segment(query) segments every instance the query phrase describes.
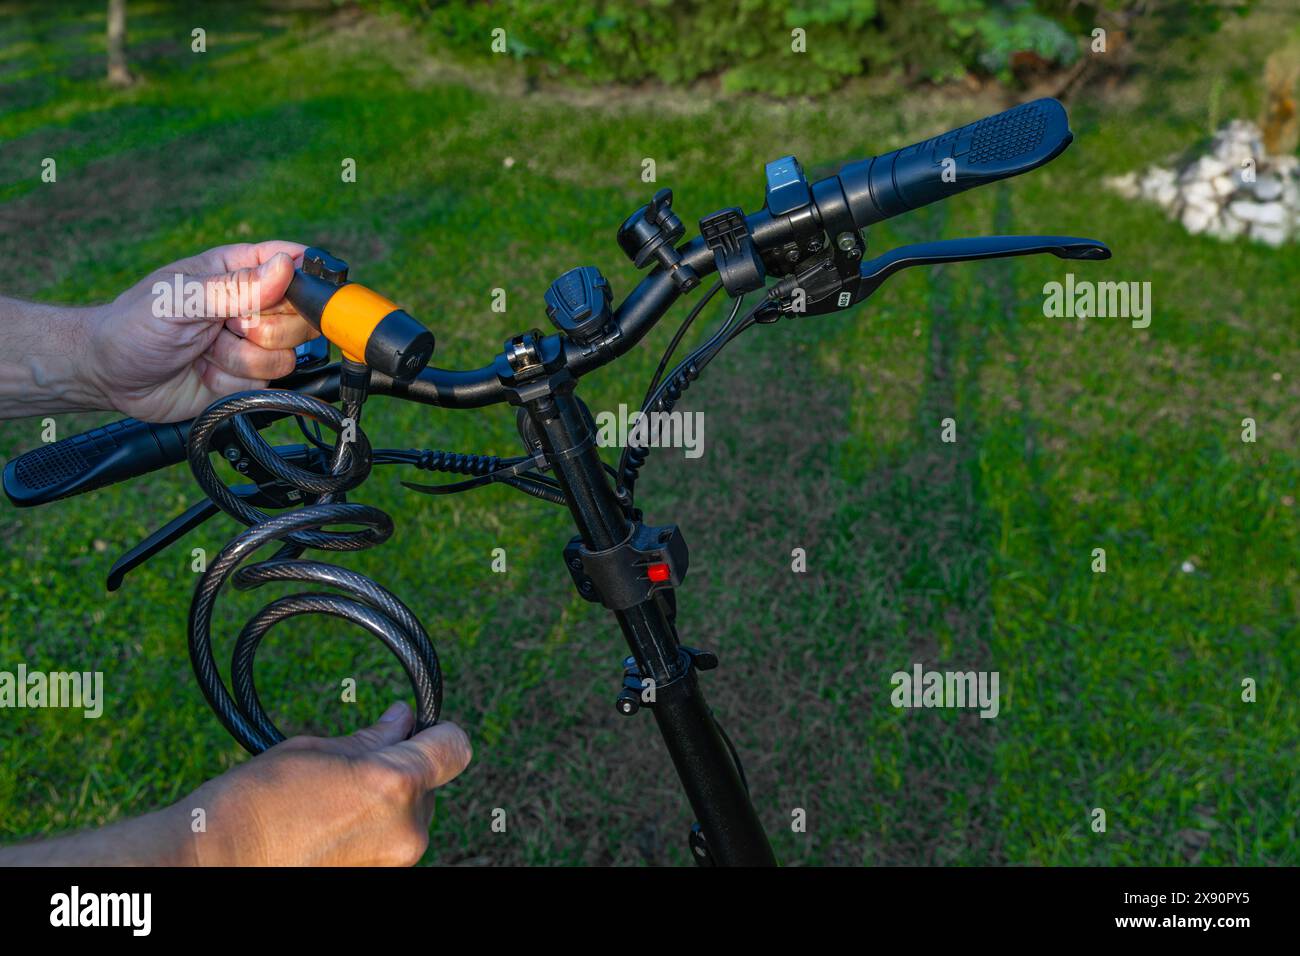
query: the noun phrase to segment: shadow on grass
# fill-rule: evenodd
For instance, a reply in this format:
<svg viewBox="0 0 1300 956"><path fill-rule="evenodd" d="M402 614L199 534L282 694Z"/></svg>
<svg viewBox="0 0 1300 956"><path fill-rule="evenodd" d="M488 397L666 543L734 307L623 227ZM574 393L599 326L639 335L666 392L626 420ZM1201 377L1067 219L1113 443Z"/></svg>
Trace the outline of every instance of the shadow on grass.
<svg viewBox="0 0 1300 956"><path fill-rule="evenodd" d="M898 457L861 476L862 499L846 508L836 523L845 530L845 562L838 570L874 597L874 607L864 608L869 640L881 642L888 650L867 691L871 725L866 747L881 747L875 759L878 775L862 779L864 800L877 803L867 862L919 864L986 863L1001 860L993 768L995 721L981 719L975 711L895 710L889 702L891 673L920 665L926 670L994 670L990 649L992 622L989 578L991 521L977 475L981 430L976 414L980 376L991 316L989 304L966 291L977 281L970 264L930 269L926 282L930 332L924 383L914 415L913 436ZM941 234L947 214L942 206L920 211L897 225L901 237L918 242ZM957 440L944 442L941 432L949 418ZM879 579L862 580L867 569Z"/></svg>
<svg viewBox="0 0 1300 956"><path fill-rule="evenodd" d="M0 250L12 267L9 293L20 295L43 293L71 278L80 266L99 260L116 258L124 235L137 237L163 233L232 199L236 191L257 180L260 173L312 148L311 104L289 103L178 135L128 151L90 160L79 168L59 167L57 183L34 188L0 207L0 222L6 239ZM89 123L93 136L122 128L121 124L147 123L153 111L140 107L123 107ZM141 270L157 263L140 264Z"/></svg>

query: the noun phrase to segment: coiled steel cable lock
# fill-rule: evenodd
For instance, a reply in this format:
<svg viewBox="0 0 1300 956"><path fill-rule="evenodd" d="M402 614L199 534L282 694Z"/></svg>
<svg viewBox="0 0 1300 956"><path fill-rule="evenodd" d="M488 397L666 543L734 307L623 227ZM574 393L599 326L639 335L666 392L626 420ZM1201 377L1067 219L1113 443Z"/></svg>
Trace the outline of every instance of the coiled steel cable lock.
<svg viewBox="0 0 1300 956"><path fill-rule="evenodd" d="M347 280L347 265L322 250L309 249L285 296L310 323L344 350L340 387L342 410L311 396L275 389L243 392L218 400L193 421L187 444L188 461L197 483L219 509L247 526L207 567L196 586L189 614L189 649L192 665L206 699L228 731L248 752L259 753L285 739L262 706L253 676L254 655L265 635L278 623L304 614L323 614L349 621L376 636L401 662L416 696L416 731L436 724L442 704L442 679L436 651L419 619L399 598L369 578L339 566L301 557L304 551L351 552L383 544L394 531L391 517L376 507L347 502L345 494L365 481L374 462L371 445L359 424L372 366L400 381L414 377L430 361L434 336L384 297ZM250 460L313 503L273 518L236 494L218 478L209 456L214 433L229 421ZM239 590L254 589L271 582L295 581L319 585L342 593L308 592L277 598L248 620L236 641L231 668L232 694L221 678L212 650L211 625L216 596L228 579ZM307 470L285 459L264 440L246 416L259 411L310 419L337 432L326 473ZM284 544L270 559L240 567L250 555L274 540ZM326 530L335 525L353 526L354 530Z"/></svg>

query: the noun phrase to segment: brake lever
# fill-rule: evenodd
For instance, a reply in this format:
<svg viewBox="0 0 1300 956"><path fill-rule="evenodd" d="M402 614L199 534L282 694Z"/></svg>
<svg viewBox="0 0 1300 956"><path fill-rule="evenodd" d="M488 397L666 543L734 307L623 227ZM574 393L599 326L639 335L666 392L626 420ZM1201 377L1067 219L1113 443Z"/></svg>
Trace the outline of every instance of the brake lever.
<svg viewBox="0 0 1300 956"><path fill-rule="evenodd" d="M1107 245L1095 240L1060 236L989 236L936 241L899 247L860 265L859 295L864 298L876 290L892 274L912 266L1019 256L1048 253L1062 259L1083 260L1104 260L1112 257Z"/></svg>
<svg viewBox="0 0 1300 956"><path fill-rule="evenodd" d="M106 589L111 592L119 589L126 574L150 559L218 513L221 509L210 499L204 499L171 520L121 556L111 567L106 580ZM255 507L276 509L290 507L301 504L301 491L286 483L273 478L269 481L232 487L231 492ZM290 462L300 463L310 459L312 450L302 446L281 446L282 456Z"/></svg>
<svg viewBox="0 0 1300 956"><path fill-rule="evenodd" d="M106 580L106 589L112 593L119 589L126 574L142 564L186 534L219 512L219 507L210 499L204 499L173 519L150 535L119 558L111 567ZM252 488L256 486L242 486Z"/></svg>
<svg viewBox="0 0 1300 956"><path fill-rule="evenodd" d="M1099 261L1111 258L1111 251L1105 244L1096 240L1073 237L1028 235L1024 236L988 236L935 241L899 247L860 264L858 276L845 282L833 293L813 302L807 302L802 314L825 314L849 308L871 295L892 275L908 267L1039 254L1052 254L1062 259ZM796 282L803 283L807 279L799 275Z"/></svg>

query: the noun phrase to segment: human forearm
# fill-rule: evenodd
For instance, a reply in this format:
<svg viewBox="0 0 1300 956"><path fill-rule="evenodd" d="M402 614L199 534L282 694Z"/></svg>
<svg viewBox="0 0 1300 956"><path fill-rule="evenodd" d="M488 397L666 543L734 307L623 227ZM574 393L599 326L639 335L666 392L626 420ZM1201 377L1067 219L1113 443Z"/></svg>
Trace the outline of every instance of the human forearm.
<svg viewBox="0 0 1300 956"><path fill-rule="evenodd" d="M0 419L83 410L110 410L151 422L171 422L193 417L222 395L259 387L294 370L294 347L317 334L283 297L304 249L300 243L271 241L218 247L155 270L111 302L88 308L53 306L0 297Z"/></svg>
<svg viewBox="0 0 1300 956"><path fill-rule="evenodd" d="M143 816L122 821L101 829L80 832L32 843L0 848L0 866L186 866L195 863L189 817L179 804Z"/></svg>
<svg viewBox="0 0 1300 956"><path fill-rule="evenodd" d="M415 865L427 847L435 790L456 777L469 763L472 749L463 730L447 721L408 737L416 720L408 705L396 704L376 724L343 738L293 737L209 781L171 807L104 828L0 850L0 867L31 865L60 866L120 866Z"/></svg>
<svg viewBox="0 0 1300 956"><path fill-rule="evenodd" d="M90 353L89 341L92 328L101 315L99 307L75 308L33 303L0 297L0 418L7 419L33 415L105 409L111 406L89 376L85 365Z"/></svg>

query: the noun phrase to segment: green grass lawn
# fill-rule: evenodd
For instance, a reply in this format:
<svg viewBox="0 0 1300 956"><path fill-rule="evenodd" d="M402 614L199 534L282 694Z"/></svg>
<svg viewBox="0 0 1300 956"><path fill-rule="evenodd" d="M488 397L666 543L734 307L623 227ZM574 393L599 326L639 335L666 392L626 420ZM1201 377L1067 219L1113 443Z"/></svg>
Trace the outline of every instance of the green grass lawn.
<svg viewBox="0 0 1300 956"><path fill-rule="evenodd" d="M1076 145L1048 168L873 229L871 247L1002 231L1074 234L1108 241L1116 255L1105 264L1029 259L905 272L854 313L763 326L744 335L692 389L680 407L706 410L706 455L652 454L637 496L651 523L679 522L691 546L691 577L679 593L682 639L717 651L723 666L703 678L713 705L743 755L757 807L783 863L1297 864L1298 582L1297 252L1200 238L1102 189L1101 178L1176 156L1206 137L1214 121L1256 113L1254 46L1280 27L1262 16L1237 24L1189 66L1176 46L1123 91L1070 103ZM1004 107L993 95L851 89L814 102L549 90L526 94L512 65L467 73L398 21L204 6L194 13L132 0L131 57L144 82L117 92L101 86L103 5L0 4L0 293L74 303L106 300L156 266L222 242L282 237L325 246L436 331L442 367L482 366L510 334L544 324L542 294L552 278L575 264L598 264L621 297L639 278L613 242L618 223L664 185L687 224L723 206L761 204L763 162L793 152L818 175L843 160L894 148ZM612 618L577 598L559 555L571 532L565 511L499 487L438 500L407 493L388 468L351 496L395 514L399 531L387 545L344 560L401 595L425 621L445 665L446 714L470 730L477 759L440 802L427 861L437 863L686 863L690 814L649 716L619 718L613 707L625 647ZM0 509L0 669L104 670L109 702L99 721L56 710L0 712L0 842L101 824L172 800L244 757L202 701L184 649L192 548L219 549L237 526L217 518L107 593L103 578L115 557L200 496L181 468L36 510ZM259 655L258 687L285 732L348 733L407 691L400 668L377 643L315 619L281 627ZM365 428L375 445L514 454L519 446L510 409L455 412L373 400ZM1001 714L891 708L889 675L918 663L939 670L994 669L1001 676ZM1151 282L1153 322L1043 318L1042 286L1070 271L1082 278ZM583 380L582 394L596 412L639 400L673 318L626 359ZM263 597L225 593L217 609L218 658ZM40 444L39 420L0 424L5 459ZM60 418L61 437L117 416ZM193 27L208 29L208 53L189 52ZM340 681L357 679L358 703L340 703ZM794 547L807 549L808 573L790 572ZM57 160L57 183L39 181L43 158ZM496 547L507 549L508 574L489 570ZM1244 417L1258 422L1258 442L1240 441ZM658 183L641 182L642 159L656 160ZM808 811L807 833L790 831L794 808ZM493 808L507 810L507 833L491 832ZM940 441L942 419L956 420L957 443ZM506 289L507 312L491 311L492 289ZM1257 702L1240 700L1245 677L1258 682ZM357 182L340 181L343 159L356 160ZM1107 572L1092 572L1094 548L1106 549ZM1093 808L1106 810L1106 832L1091 830Z"/></svg>

